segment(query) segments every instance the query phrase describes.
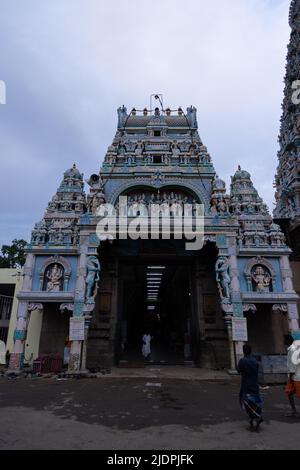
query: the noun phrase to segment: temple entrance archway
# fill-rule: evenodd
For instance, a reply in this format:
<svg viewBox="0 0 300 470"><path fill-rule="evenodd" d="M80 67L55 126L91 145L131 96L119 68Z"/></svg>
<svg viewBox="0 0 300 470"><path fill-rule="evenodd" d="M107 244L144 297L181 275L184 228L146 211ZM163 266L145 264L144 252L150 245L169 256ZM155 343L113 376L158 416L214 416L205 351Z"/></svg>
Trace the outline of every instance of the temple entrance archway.
<svg viewBox="0 0 300 470"><path fill-rule="evenodd" d="M132 240L117 240L113 243L101 243L100 253L101 279L88 337L87 366L89 370L97 370L114 364L125 367L136 367L154 364L164 365L191 364L210 369L229 369L230 363L228 333L220 303L219 293L216 281L215 268L218 252L215 244L208 242L201 251L186 251L184 240ZM142 354L142 337L148 329L153 338L151 356L145 359Z"/></svg>
<svg viewBox="0 0 300 470"><path fill-rule="evenodd" d="M71 313L67 310L61 311L59 303L44 303L43 316L40 338L39 349L39 355L50 355L52 354L64 357L64 347L69 335L69 325Z"/></svg>
<svg viewBox="0 0 300 470"><path fill-rule="evenodd" d="M247 319L248 335L248 340L251 345L254 354L258 356L281 354L286 354L285 335L289 334L289 327L287 313L283 311L274 309L273 304L259 303L255 305L255 311L249 311L244 315Z"/></svg>
<svg viewBox="0 0 300 470"><path fill-rule="evenodd" d="M120 318L121 334L120 363L133 362L140 362L162 364L181 364L192 359L191 338L191 319L193 315L191 275L191 260L185 261L176 261L165 258L156 261L153 257L134 260L129 264L124 260L120 265L121 293ZM151 356L144 358L141 353L142 347L142 336L149 331L152 338L151 345Z"/></svg>

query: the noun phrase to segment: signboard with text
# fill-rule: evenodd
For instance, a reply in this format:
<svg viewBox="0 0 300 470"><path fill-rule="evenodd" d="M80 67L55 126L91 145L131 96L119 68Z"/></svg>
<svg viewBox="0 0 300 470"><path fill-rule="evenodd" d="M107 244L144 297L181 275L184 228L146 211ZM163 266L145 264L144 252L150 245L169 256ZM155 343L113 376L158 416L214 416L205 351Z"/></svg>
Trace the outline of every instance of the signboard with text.
<svg viewBox="0 0 300 470"><path fill-rule="evenodd" d="M248 340L247 319L245 318L233 318L232 321L232 329L233 341L240 342L247 342Z"/></svg>
<svg viewBox="0 0 300 470"><path fill-rule="evenodd" d="M70 318L70 340L73 341L83 341L85 336L85 320L80 318Z"/></svg>

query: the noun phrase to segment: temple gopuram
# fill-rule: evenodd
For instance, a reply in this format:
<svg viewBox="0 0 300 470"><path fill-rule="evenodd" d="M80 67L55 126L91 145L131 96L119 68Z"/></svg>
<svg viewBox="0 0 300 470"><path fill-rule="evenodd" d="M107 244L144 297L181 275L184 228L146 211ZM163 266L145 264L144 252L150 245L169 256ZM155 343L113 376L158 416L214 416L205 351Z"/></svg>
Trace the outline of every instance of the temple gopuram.
<svg viewBox="0 0 300 470"><path fill-rule="evenodd" d="M279 163L275 180L276 190L276 207L274 214L276 221L281 227L286 237L287 243L292 250L292 253L290 258L294 276L294 283L297 293L300 294L300 0L293 0L290 9L290 18L291 36L288 51L285 84L282 119L281 120L281 129L279 138L280 148L278 155L278 159Z"/></svg>
<svg viewBox="0 0 300 470"><path fill-rule="evenodd" d="M300 248L300 0L292 0L290 12L291 39L289 45L280 138L279 163L276 178L276 208L272 217L246 169L240 167L234 172L229 189L216 172L210 155L199 134L196 107L165 109L162 95L152 95L150 108L128 110L122 105L117 111L118 119L116 133L104 156L101 168L85 180L75 164L65 172L60 185L50 201L42 219L33 229L23 274L23 285L18 295L19 305L13 334L14 346L10 359L10 371L18 372L39 358L61 357L68 372L74 374L114 367L144 367L150 364L179 364L204 368L234 370L246 340L251 344L255 355L273 371L274 358L283 358L286 353L285 336L299 329ZM142 356L142 339L144 334L151 334L151 357ZM196 250L191 243L192 228L199 222L201 243ZM192 224L187 230L182 216L187 209ZM160 207L154 226L149 223L149 215ZM100 230L104 221L116 220L107 230Z"/></svg>

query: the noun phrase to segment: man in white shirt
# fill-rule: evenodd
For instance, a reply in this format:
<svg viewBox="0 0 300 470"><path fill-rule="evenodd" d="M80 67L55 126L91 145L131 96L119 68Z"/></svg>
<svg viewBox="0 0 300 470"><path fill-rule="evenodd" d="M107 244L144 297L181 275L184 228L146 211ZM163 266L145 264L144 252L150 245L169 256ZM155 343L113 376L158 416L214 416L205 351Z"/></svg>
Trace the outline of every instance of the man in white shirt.
<svg viewBox="0 0 300 470"><path fill-rule="evenodd" d="M288 351L287 364L289 380L286 388L286 392L292 409L292 413L287 416L292 417L298 418L300 417L297 411L294 399L295 395L300 398L300 331L292 333L292 335L288 337Z"/></svg>

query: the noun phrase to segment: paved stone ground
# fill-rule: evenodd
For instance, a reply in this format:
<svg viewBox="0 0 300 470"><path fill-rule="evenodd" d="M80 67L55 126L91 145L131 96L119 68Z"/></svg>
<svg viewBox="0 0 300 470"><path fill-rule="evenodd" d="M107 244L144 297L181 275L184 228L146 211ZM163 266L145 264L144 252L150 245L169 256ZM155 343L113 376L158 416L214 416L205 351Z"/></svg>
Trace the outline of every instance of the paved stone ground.
<svg viewBox="0 0 300 470"><path fill-rule="evenodd" d="M129 378L130 370L115 376L106 375L97 379L59 380L52 378L20 378L16 379L0 378L0 449L79 449L134 450L149 449L153 450L220 449L300 449L300 421L286 418L285 413L289 410L282 386L271 387L263 392L265 403L265 422L260 433L249 433L246 416L239 409L238 402L239 382L238 378L229 378L221 375L218 380L207 379L204 375L200 381L184 376L180 379L166 377L154 371L151 377L146 376Z"/></svg>

